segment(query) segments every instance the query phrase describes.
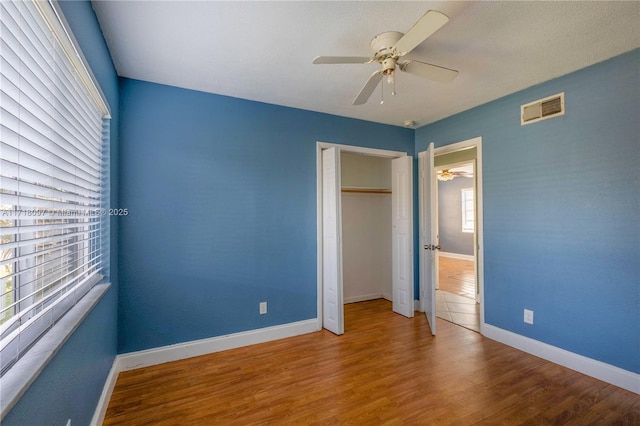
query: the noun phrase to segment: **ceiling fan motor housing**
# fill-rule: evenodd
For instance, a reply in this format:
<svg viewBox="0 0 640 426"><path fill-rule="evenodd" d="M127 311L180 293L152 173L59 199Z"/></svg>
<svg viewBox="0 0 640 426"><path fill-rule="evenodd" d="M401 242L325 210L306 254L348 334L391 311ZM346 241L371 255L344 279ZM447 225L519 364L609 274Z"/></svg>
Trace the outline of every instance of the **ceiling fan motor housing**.
<svg viewBox="0 0 640 426"><path fill-rule="evenodd" d="M376 36L371 40L370 44L373 54L373 56L377 61L382 63L384 60L390 58L397 59L397 52L393 48L402 37L404 34L400 32L391 31L382 33Z"/></svg>

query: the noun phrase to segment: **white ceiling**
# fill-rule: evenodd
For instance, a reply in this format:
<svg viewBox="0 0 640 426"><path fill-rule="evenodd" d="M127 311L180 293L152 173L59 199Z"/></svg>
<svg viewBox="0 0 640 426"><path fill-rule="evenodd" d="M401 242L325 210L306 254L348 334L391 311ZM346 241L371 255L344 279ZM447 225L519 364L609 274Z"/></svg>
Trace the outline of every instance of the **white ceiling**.
<svg viewBox="0 0 640 426"><path fill-rule="evenodd" d="M640 47L640 2L496 2L302 1L195 1L93 1L93 5L120 76L252 100L401 126L405 120L414 120L421 126L520 90ZM313 57L320 55L343 56L370 56L369 41L374 35L391 30L405 32L430 8L449 15L450 21L406 57L459 70L459 75L452 83L440 84L401 72L396 79L397 96L391 97L386 90L384 104L380 105L379 87L366 105L354 106L350 104L377 65L312 65Z"/></svg>

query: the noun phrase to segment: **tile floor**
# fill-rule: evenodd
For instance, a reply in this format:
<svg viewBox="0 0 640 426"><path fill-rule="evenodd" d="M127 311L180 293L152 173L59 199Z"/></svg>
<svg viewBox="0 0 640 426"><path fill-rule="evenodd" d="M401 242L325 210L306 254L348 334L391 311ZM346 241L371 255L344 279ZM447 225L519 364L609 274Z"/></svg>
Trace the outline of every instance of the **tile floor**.
<svg viewBox="0 0 640 426"><path fill-rule="evenodd" d="M479 320L479 305L473 299L450 293L442 290L436 290L436 316L445 320L472 330L478 332L480 331Z"/></svg>

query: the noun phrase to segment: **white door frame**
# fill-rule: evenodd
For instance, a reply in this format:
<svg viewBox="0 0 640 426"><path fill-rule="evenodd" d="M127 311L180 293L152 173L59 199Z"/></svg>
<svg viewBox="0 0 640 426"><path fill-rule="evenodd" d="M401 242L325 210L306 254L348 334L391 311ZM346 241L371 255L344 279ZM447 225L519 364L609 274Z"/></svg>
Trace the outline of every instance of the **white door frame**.
<svg viewBox="0 0 640 426"><path fill-rule="evenodd" d="M475 171L476 193L476 244L474 248L474 252L476 261L476 273L478 288L478 294L477 298L480 305L480 333L484 335L483 330L485 325L484 306L484 253L483 230L483 196L482 187L482 136L471 139L436 148L433 156L437 156L475 147L476 149ZM423 292L423 283L421 279L420 286L420 307L424 307Z"/></svg>
<svg viewBox="0 0 640 426"><path fill-rule="evenodd" d="M317 197L317 300L317 330L323 329L323 291L322 284L323 280L322 267L323 240L322 195L322 150L334 147L339 148L341 153L343 152L354 153L387 158L391 159L408 156L407 152L399 151L395 151L355 146L331 143L318 141L316 145ZM412 210L415 201L412 195Z"/></svg>

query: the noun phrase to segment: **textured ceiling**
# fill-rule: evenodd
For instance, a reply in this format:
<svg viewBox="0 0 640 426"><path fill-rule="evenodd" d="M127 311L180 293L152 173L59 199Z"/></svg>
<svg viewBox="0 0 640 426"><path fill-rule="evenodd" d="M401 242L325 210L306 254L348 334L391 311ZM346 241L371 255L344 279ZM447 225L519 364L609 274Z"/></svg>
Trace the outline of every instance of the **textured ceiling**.
<svg viewBox="0 0 640 426"><path fill-rule="evenodd" d="M412 119L420 126L640 47L640 2L443 2L291 1L225 2L203 1L93 1L93 5L120 76L252 100L396 125ZM418 47L407 57L458 70L460 75L451 83L441 84L401 72L396 79L396 97L385 92L385 102L381 106L379 87L366 105L354 106L350 104L377 65L313 65L311 60L317 55L370 56L369 41L374 35L391 30L405 32L430 8L449 15L450 21Z"/></svg>

